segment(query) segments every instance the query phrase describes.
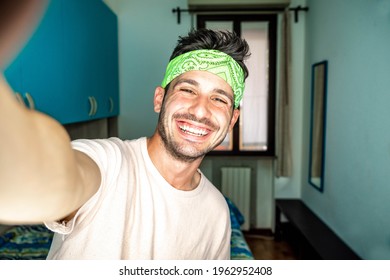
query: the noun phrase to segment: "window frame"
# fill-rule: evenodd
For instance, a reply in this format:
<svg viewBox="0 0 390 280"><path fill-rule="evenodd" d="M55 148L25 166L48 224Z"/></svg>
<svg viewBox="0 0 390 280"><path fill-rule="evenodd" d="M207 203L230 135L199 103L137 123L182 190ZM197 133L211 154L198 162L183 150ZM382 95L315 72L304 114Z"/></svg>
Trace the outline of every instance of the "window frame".
<svg viewBox="0 0 390 280"><path fill-rule="evenodd" d="M238 119L233 129L232 137L233 147L231 151L213 150L207 154L211 156L248 156L271 157L275 157L275 136L276 124L275 120L276 106L276 86L277 46L277 14L197 14L197 28L205 28L206 24L206 21L233 21L233 31L241 37L241 23L243 22L260 21L267 22L269 27L268 33L269 47L269 55L268 59L269 71L269 84L268 101L267 130L268 140L267 145L268 149L265 151L254 151L240 150L240 119Z"/></svg>

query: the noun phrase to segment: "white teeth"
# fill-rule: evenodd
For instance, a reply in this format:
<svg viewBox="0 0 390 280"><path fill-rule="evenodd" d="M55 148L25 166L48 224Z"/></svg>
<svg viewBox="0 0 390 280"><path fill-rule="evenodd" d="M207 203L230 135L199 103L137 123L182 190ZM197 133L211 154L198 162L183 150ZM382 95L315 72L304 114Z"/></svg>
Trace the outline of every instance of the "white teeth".
<svg viewBox="0 0 390 280"><path fill-rule="evenodd" d="M198 129L194 128L184 125L185 126L180 126L181 130L182 130L187 133L188 133L198 136L205 136L207 133L207 131L203 129Z"/></svg>

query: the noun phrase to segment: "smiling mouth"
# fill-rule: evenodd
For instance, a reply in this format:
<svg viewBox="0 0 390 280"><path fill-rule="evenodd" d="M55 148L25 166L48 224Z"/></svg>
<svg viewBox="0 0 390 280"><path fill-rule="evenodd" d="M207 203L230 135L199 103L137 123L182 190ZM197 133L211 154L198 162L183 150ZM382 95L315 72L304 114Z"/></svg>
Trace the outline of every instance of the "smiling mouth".
<svg viewBox="0 0 390 280"><path fill-rule="evenodd" d="M179 128L185 133L194 136L206 136L208 133L209 132L205 129L203 129L191 127L187 125L179 125Z"/></svg>

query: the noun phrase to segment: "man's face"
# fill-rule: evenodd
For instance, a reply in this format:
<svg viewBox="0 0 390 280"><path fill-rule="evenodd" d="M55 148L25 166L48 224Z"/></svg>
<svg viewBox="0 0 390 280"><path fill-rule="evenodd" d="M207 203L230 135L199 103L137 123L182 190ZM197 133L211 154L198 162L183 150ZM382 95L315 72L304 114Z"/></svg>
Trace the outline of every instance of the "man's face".
<svg viewBox="0 0 390 280"><path fill-rule="evenodd" d="M239 116L239 110L233 110L233 93L231 87L221 78L214 74L204 71L189 71L179 76L172 81L164 100L164 89L160 88L156 88L155 99L155 111L160 112L160 116L157 130L161 137L166 148L174 158L190 162L202 157L207 153L219 145L224 139L228 131L232 129Z"/></svg>

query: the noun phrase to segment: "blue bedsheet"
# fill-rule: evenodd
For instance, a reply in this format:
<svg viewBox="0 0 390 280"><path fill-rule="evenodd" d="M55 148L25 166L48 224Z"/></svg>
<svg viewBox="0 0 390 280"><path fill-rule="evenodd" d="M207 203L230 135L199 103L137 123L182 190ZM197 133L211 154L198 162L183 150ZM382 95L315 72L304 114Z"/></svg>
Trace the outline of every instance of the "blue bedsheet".
<svg viewBox="0 0 390 280"><path fill-rule="evenodd" d="M29 226L15 226L9 229L4 233L0 237L0 260L25 260L23 259L37 260L46 259L49 250L52 242L53 233L47 229L44 225L31 225Z"/></svg>

